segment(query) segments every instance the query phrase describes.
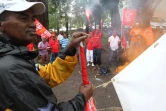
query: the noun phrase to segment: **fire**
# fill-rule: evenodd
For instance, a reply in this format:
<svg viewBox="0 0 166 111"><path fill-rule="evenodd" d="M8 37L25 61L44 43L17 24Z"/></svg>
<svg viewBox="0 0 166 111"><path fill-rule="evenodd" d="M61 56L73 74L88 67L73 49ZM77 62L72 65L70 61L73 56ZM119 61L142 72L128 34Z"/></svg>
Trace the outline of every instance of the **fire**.
<svg viewBox="0 0 166 111"><path fill-rule="evenodd" d="M122 66L120 66L116 68L116 72L118 73L122 71L125 67L129 65L129 62L127 62Z"/></svg>
<svg viewBox="0 0 166 111"><path fill-rule="evenodd" d="M86 15L89 20L90 15L90 11L87 9L86 8L85 13Z"/></svg>

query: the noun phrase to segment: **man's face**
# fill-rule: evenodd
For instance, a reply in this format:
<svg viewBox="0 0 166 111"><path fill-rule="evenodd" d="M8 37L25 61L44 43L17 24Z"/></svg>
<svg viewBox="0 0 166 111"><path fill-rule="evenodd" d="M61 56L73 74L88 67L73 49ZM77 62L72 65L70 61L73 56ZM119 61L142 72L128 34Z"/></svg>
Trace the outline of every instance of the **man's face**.
<svg viewBox="0 0 166 111"><path fill-rule="evenodd" d="M52 39L55 40L56 38L56 36L52 36Z"/></svg>
<svg viewBox="0 0 166 111"><path fill-rule="evenodd" d="M35 16L31 9L28 9L28 10L21 12L9 12L9 14L6 20L2 21L1 24L1 25L4 29L4 34L8 36L10 38L11 42L12 43L16 45L24 45L24 46L29 44L29 43L33 42L33 41L37 35L36 32L36 26L34 22L35 20Z"/></svg>
<svg viewBox="0 0 166 111"><path fill-rule="evenodd" d="M116 37L116 31L113 31L112 35L115 37Z"/></svg>
<svg viewBox="0 0 166 111"><path fill-rule="evenodd" d="M66 34L63 34L63 37L66 38Z"/></svg>

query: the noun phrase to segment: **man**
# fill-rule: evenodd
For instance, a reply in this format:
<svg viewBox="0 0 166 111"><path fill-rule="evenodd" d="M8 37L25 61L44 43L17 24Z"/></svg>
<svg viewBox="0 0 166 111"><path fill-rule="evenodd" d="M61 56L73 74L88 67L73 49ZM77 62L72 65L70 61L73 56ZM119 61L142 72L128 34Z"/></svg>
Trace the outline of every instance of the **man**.
<svg viewBox="0 0 166 111"><path fill-rule="evenodd" d="M47 41L47 38L44 36L40 37L42 38L42 42L41 40L38 44L39 55L41 56L41 60L43 60L41 62L43 65L48 63L49 61L48 49L49 45Z"/></svg>
<svg viewBox="0 0 166 111"><path fill-rule="evenodd" d="M146 48L144 49L146 49L151 46L154 42L155 41L154 38L154 33L151 26L150 26L146 28L142 31L142 35L146 42ZM161 35L160 34L160 36L161 36Z"/></svg>
<svg viewBox="0 0 166 111"><path fill-rule="evenodd" d="M58 36L58 40L61 41L63 37L64 32L62 31L61 30Z"/></svg>
<svg viewBox="0 0 166 111"><path fill-rule="evenodd" d="M79 92L74 98L67 102L57 103L57 100L52 91L51 88L65 81L69 77L77 63L75 54L76 48L82 40L88 37L85 33L74 33L69 44L67 48L60 52L59 57L51 64L44 66L39 65L35 68L31 60L32 59L37 56L37 53L32 51L30 53L26 47L26 46L34 40L36 36L36 26L34 22L37 14L38 15L42 14L45 10L45 7L43 3L39 2L27 2L23 0L1 0L0 3L0 111L84 111L85 104L88 99L93 95L94 87L91 83L85 86L81 85ZM35 71L37 67L38 71Z"/></svg>
<svg viewBox="0 0 166 111"><path fill-rule="evenodd" d="M63 33L63 37L60 41L62 51L65 47L66 49L67 44L68 46L69 40L66 34L66 33Z"/></svg>
<svg viewBox="0 0 166 111"><path fill-rule="evenodd" d="M51 63L57 58L60 46L59 42L56 36L55 32L52 32L52 36L49 41L49 45L51 49L51 54L50 61Z"/></svg>
<svg viewBox="0 0 166 111"><path fill-rule="evenodd" d="M119 52L118 51L120 40L116 33L116 31L113 31L112 36L109 37L108 41L108 45L110 49L110 56L109 61L111 66L112 62L113 55L115 55L116 59L116 66L118 66L119 58Z"/></svg>
<svg viewBox="0 0 166 111"><path fill-rule="evenodd" d="M27 45L28 51L33 51L34 50L34 46L33 43L31 43Z"/></svg>
<svg viewBox="0 0 166 111"><path fill-rule="evenodd" d="M102 44L102 33L99 28L97 28L94 33L93 40L93 44L94 42L93 47L93 58L94 66L95 64L94 71L95 69L99 69L99 68L101 64L101 58Z"/></svg>
<svg viewBox="0 0 166 111"><path fill-rule="evenodd" d="M131 29L130 34L131 39L130 46L130 54L132 58L131 57L132 60L136 58L140 53L141 55L142 50L142 46L141 41L142 37L141 39L142 35L142 30L139 26L139 23L136 23L134 27L134 28Z"/></svg>
<svg viewBox="0 0 166 111"><path fill-rule="evenodd" d="M87 62L87 66L89 66L91 62L92 67L93 65L94 67L93 60L93 36L92 32L89 33L90 37L86 40L86 56Z"/></svg>

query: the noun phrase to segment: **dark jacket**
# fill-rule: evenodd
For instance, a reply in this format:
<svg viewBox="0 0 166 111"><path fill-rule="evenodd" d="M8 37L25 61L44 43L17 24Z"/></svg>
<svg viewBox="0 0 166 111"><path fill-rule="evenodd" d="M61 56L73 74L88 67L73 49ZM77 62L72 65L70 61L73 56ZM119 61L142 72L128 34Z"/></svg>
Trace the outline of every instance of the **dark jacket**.
<svg viewBox="0 0 166 111"><path fill-rule="evenodd" d="M36 70L35 66L31 60L35 58L37 53L33 52L28 52L27 48L23 46L16 46L9 44L0 37L0 111L4 111L8 108L14 111L40 111L39 109L49 109L43 111L84 111L85 103L85 98L83 94L79 94L71 100L67 102L59 103L58 105L57 100L52 91L51 88L46 82L38 73Z"/></svg>

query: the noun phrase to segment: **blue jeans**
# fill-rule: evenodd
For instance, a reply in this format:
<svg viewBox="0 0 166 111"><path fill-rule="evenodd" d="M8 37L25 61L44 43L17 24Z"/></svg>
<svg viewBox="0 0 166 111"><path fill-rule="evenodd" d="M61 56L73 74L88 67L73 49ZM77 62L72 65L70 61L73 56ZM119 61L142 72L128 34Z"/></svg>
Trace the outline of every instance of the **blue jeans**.
<svg viewBox="0 0 166 111"><path fill-rule="evenodd" d="M51 63L55 60L58 55L58 53L51 53L50 61Z"/></svg>
<svg viewBox="0 0 166 111"><path fill-rule="evenodd" d="M115 55L116 61L116 66L118 66L119 62L118 64L119 60L119 54L118 49L114 51L110 49L110 56L109 61L111 66L113 56Z"/></svg>

